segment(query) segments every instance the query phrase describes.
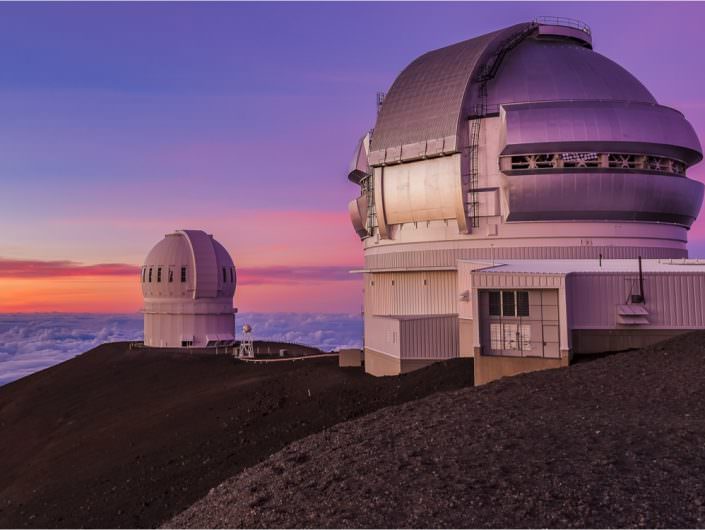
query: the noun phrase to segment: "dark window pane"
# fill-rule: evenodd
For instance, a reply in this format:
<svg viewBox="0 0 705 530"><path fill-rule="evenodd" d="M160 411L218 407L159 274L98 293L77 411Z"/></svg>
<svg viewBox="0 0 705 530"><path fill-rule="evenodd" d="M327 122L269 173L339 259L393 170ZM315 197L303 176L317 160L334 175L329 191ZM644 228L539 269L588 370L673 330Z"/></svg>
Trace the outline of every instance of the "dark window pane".
<svg viewBox="0 0 705 530"><path fill-rule="evenodd" d="M160 266L157 270L157 281L158 283L161 282L161 275L162 269Z"/></svg>
<svg viewBox="0 0 705 530"><path fill-rule="evenodd" d="M186 282L187 275L187 271L186 267L181 267L181 282L184 283Z"/></svg>
<svg viewBox="0 0 705 530"><path fill-rule="evenodd" d="M222 271L223 283L226 283L227 281L227 275L226 268L224 267L222 267Z"/></svg>
<svg viewBox="0 0 705 530"><path fill-rule="evenodd" d="M500 291L489 291L489 312L490 316L501 316L501 310Z"/></svg>
<svg viewBox="0 0 705 530"><path fill-rule="evenodd" d="M153 269L151 267L149 268L148 279L149 283L153 282L152 281L152 275Z"/></svg>
<svg viewBox="0 0 705 530"><path fill-rule="evenodd" d="M517 291L517 316L528 317L529 315L529 298L528 291Z"/></svg>
<svg viewBox="0 0 705 530"><path fill-rule="evenodd" d="M168 271L168 282L171 283L173 282L173 269L170 267Z"/></svg>
<svg viewBox="0 0 705 530"><path fill-rule="evenodd" d="M503 316L516 316L515 307L515 291L502 291L502 304L503 308L502 312Z"/></svg>

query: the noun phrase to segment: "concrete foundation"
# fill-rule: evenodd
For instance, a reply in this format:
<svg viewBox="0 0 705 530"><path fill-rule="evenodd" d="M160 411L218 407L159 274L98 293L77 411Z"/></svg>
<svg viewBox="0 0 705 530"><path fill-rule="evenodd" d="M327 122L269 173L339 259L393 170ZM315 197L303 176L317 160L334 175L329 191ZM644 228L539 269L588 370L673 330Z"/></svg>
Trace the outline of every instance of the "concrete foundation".
<svg viewBox="0 0 705 530"><path fill-rule="evenodd" d="M364 351L364 360L365 372L374 376L392 376L410 372L430 365L436 362L442 361L444 359L402 359L394 357L366 348Z"/></svg>
<svg viewBox="0 0 705 530"><path fill-rule="evenodd" d="M634 328L630 329L594 330L572 330L572 341L573 351L577 354L588 354L642 348L693 330L649 329Z"/></svg>
<svg viewBox="0 0 705 530"><path fill-rule="evenodd" d="M339 367L361 367L363 364L364 355L362 350L358 349L344 349L339 351Z"/></svg>
<svg viewBox="0 0 705 530"><path fill-rule="evenodd" d="M474 358L474 385L479 386L501 378L537 371L556 368L567 367L569 364L570 357L568 352L563 350L560 358L521 357L480 355L476 351Z"/></svg>

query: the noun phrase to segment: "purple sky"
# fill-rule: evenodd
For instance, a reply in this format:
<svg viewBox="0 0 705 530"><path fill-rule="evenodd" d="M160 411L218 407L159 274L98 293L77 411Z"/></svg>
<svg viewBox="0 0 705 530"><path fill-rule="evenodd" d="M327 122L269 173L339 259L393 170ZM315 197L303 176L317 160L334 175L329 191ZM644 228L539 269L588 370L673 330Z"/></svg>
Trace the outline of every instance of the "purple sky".
<svg viewBox="0 0 705 530"><path fill-rule="evenodd" d="M423 52L544 14L578 18L592 26L595 49L621 64L639 78L661 103L679 108L705 139L705 70L703 66L705 3L397 3L146 3L94 4L48 3L0 4L0 178L3 184L0 196L0 259L139 264L150 247L168 231L183 227L208 229L231 250L239 266L270 268L290 264L327 270L361 263L360 243L347 223L346 204L357 192L344 176L356 139L374 123L376 91L386 90L401 69ZM323 297L312 309L360 309L359 289L349 282L345 303L332 306ZM705 256L705 222L702 218L691 231L691 255ZM702 164L691 171L691 175L705 181Z"/></svg>

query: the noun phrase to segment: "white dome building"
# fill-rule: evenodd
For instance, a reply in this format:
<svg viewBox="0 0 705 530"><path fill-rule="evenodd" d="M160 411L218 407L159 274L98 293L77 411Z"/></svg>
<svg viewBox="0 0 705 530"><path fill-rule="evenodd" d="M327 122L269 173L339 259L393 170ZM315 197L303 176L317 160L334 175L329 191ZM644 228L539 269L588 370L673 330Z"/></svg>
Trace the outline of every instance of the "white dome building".
<svg viewBox="0 0 705 530"><path fill-rule="evenodd" d="M144 300L144 345L154 347L188 347L199 348L230 344L234 341L235 315L233 304L236 282L236 274L233 260L223 246L210 235L200 230L179 230L169 234L152 248L143 265L140 278Z"/></svg>

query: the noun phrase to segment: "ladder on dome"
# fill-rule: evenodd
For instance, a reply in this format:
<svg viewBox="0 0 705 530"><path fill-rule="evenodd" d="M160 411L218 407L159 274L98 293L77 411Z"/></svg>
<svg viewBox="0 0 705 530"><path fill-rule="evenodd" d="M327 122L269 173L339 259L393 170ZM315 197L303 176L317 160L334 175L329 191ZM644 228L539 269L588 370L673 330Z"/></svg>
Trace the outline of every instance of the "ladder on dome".
<svg viewBox="0 0 705 530"><path fill-rule="evenodd" d="M494 78L504 57L515 47L534 31L539 24L533 21L521 31L514 34L500 43L492 55L482 65L474 80L478 87L478 102L475 106L471 117L469 147L469 200L468 205L470 209L471 228L479 228L479 153L479 142L482 118L486 117L488 113L487 101L488 95L487 83Z"/></svg>

